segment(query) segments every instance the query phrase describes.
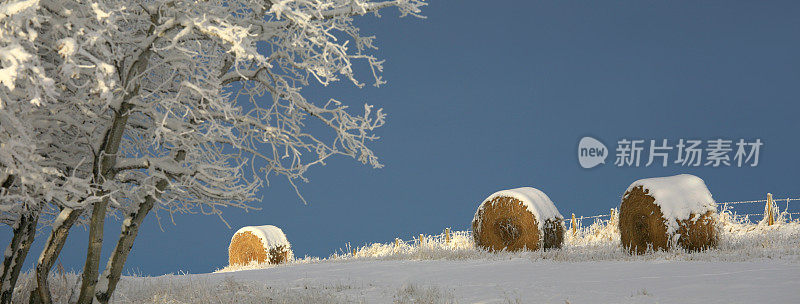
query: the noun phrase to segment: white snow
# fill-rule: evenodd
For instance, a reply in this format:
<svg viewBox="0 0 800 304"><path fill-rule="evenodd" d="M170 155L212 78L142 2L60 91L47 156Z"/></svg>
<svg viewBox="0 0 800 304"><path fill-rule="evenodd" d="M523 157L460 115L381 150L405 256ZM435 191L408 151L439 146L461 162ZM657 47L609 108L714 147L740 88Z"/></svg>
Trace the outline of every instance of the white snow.
<svg viewBox="0 0 800 304"><path fill-rule="evenodd" d="M39 0L26 0L22 1L7 1L0 5L0 20L4 19L4 18L21 12L24 10L38 5Z"/></svg>
<svg viewBox="0 0 800 304"><path fill-rule="evenodd" d="M107 18L110 17L110 14L106 12L101 9L100 8L98 3L92 3L91 5L92 9L95 14L98 21L102 21L102 20Z"/></svg>
<svg viewBox="0 0 800 304"><path fill-rule="evenodd" d="M583 227L574 235L569 230L563 248L548 251L502 252L493 253L474 249L469 232L454 231L449 241L442 235L426 236L423 243L373 244L357 249L356 254L335 255L325 259L306 258L279 265L262 264L259 269L243 267L211 274L168 275L156 277L122 277L111 303L128 303L304 303L762 303L798 303L797 287L800 281L800 220L779 216L774 225L755 223L724 211L720 215L720 243L718 248L701 252L686 252L680 249L654 252L643 255L631 255L621 247L615 223L617 218ZM68 273L64 276L52 274L51 283L57 303L66 303L80 285L78 273ZM26 297L35 284L33 271L21 275L14 302L27 303Z"/></svg>
<svg viewBox="0 0 800 304"><path fill-rule="evenodd" d="M234 234L234 238L238 233L250 232L259 237L265 249L269 250L274 248L278 246L285 246L287 249L290 248L290 244L285 235L281 229L275 226L271 225L265 225L261 226L247 226L240 229Z"/></svg>
<svg viewBox="0 0 800 304"><path fill-rule="evenodd" d="M629 186L626 193L636 187L641 185L644 189L649 190L648 195L652 196L664 215L669 233L675 232L678 228L677 221L689 219L693 215L698 216L704 214L708 211L716 212L717 205L703 180L696 176L688 174L681 174L673 176L643 179L636 181Z"/></svg>
<svg viewBox="0 0 800 304"><path fill-rule="evenodd" d="M58 45L58 51L59 55L63 58L68 58L73 56L77 50L77 43L75 39L71 37L66 37L59 40Z"/></svg>
<svg viewBox="0 0 800 304"><path fill-rule="evenodd" d="M58 229L66 220L73 211L73 209L68 207L65 207L58 215L53 221L52 228L54 230Z"/></svg>
<svg viewBox="0 0 800 304"><path fill-rule="evenodd" d="M0 48L0 63L3 67L0 71L0 84L4 85L10 90L14 90L16 85L15 82L19 76L20 66L25 64L25 63L34 57L25 50L20 44L13 44L11 45Z"/></svg>
<svg viewBox="0 0 800 304"><path fill-rule="evenodd" d="M555 218L562 219L564 218L558 211L554 204L546 194L536 188L526 187L514 188L516 189L502 190L494 193L484 200L476 212L474 219L479 221L478 214L480 210L484 208L485 204L493 200L494 198L502 196L514 198L518 200L535 216L538 223L538 228L541 230L546 220Z"/></svg>
<svg viewBox="0 0 800 304"><path fill-rule="evenodd" d="M740 263L676 261L654 261L620 262L609 261L572 263L568 262L534 261L522 258L506 260L428 261L359 261L295 265L232 273L176 276L171 275L155 278L123 278L115 297L119 303L145 303L157 298L164 303L201 303L205 301L222 301L263 302L267 299L282 303L761 303L765 301L776 303L794 303L798 301L796 287L800 285L800 265L771 261L763 261Z"/></svg>

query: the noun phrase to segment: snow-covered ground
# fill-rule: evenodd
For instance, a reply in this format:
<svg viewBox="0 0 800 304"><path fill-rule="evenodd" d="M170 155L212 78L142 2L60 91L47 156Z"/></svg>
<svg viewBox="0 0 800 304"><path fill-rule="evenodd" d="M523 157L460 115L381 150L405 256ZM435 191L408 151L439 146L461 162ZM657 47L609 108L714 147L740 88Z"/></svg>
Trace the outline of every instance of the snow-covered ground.
<svg viewBox="0 0 800 304"><path fill-rule="evenodd" d="M333 303L609 303L756 303L766 301L774 303L790 303L800 301L800 264L775 261L741 262L641 261L558 262L515 258L510 260L418 261L354 261L334 263L314 263L226 273L150 278L128 278L125 286L138 286L150 284L165 286L162 295L182 288L190 280L195 287L191 290L199 290L198 286L214 286L205 288L209 293L220 293L226 286L235 286L246 293L259 289L272 289L276 300L295 292L297 297ZM125 302L123 294L133 294L133 290L120 290L119 302ZM164 297L194 302L180 295ZM153 295L148 296L133 300L153 299Z"/></svg>
<svg viewBox="0 0 800 304"><path fill-rule="evenodd" d="M620 248L616 218L606 221L599 220L588 226L566 231L564 248L545 251L491 253L475 249L468 232L451 232L449 243L445 235L426 236L417 240L370 244L352 250L348 248L325 259L307 257L279 266L265 264L227 267L210 274L167 275L156 277L123 277L113 298L115 303L450 303L800 303L800 221L779 216L777 224L753 223L724 212L720 218L720 242L716 249L692 253L676 250L652 252L642 255L630 255ZM55 303L67 303L69 298L75 299L78 285L78 274L55 274L51 281ZM27 296L34 283L30 272L21 276L14 296L15 302L27 303Z"/></svg>

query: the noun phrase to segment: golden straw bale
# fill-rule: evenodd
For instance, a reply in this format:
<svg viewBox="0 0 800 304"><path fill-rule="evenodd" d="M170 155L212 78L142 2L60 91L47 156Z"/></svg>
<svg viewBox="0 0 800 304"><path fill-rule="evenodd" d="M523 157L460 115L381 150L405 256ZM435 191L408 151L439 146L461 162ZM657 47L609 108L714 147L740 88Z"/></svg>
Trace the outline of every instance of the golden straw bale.
<svg viewBox="0 0 800 304"><path fill-rule="evenodd" d="M491 251L506 250L510 251L560 248L563 242L563 235L564 231L563 218L559 213L550 199L542 192L534 188L526 187L496 192L484 201L477 210L472 222L473 236L476 246Z"/></svg>
<svg viewBox="0 0 800 304"><path fill-rule="evenodd" d="M620 207L619 222L619 227L622 246L632 253L640 254L645 253L648 248L655 250L668 250L675 244L688 251L697 251L716 247L718 240L718 233L715 225L717 217L716 205L703 181L695 176L683 174L675 176L660 178L644 179L633 183L624 194Z"/></svg>
<svg viewBox="0 0 800 304"><path fill-rule="evenodd" d="M293 256L291 246L282 230L274 226L268 225L263 226L252 226L244 227L235 233L231 240L229 247L229 265L246 265L254 261L258 263L280 264L292 260Z"/></svg>

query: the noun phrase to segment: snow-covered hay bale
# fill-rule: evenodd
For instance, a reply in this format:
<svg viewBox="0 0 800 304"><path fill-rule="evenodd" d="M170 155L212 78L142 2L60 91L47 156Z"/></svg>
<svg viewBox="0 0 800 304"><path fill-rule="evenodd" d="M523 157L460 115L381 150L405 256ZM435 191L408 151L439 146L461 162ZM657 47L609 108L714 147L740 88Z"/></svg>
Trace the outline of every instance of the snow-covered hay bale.
<svg viewBox="0 0 800 304"><path fill-rule="evenodd" d="M492 251L506 250L511 251L526 250L537 250L541 248L560 248L563 242L563 235L564 231L563 218L549 197L539 190L529 187L524 187L500 191L493 194L483 201L476 211L472 224L473 236L476 246Z"/></svg>
<svg viewBox="0 0 800 304"><path fill-rule="evenodd" d="M254 261L260 264L267 262L270 264L278 264L293 260L293 255L290 244L282 230L280 228L270 225L264 226L249 226L241 228L233 235L229 248L229 265L246 265Z"/></svg>
<svg viewBox="0 0 800 304"><path fill-rule="evenodd" d="M654 250L665 250L677 244L688 251L697 251L717 246L718 237L715 225L717 218L717 211L716 204L712 197L703 180L693 175L682 174L673 176L638 180L629 186L623 196L619 213L619 228L622 245L632 253L642 254L650 247Z"/></svg>

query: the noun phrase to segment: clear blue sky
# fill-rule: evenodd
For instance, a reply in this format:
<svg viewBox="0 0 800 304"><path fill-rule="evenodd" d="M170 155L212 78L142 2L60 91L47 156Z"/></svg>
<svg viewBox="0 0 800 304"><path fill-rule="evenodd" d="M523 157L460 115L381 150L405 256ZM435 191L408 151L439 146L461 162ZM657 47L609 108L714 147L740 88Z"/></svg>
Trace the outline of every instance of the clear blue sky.
<svg viewBox="0 0 800 304"><path fill-rule="evenodd" d="M384 77L389 83L381 88L354 89L345 83L325 88L313 87L306 90L307 96L322 101L334 96L358 109L366 102L386 109L388 124L377 132L382 138L372 146L387 167L378 170L365 167L351 159L337 158L308 172L309 183L300 186L310 205L303 205L285 181L277 177L263 193L262 210L248 213L231 208L224 215L233 228L229 230L218 218L207 216L177 216L174 225L166 218L161 232L153 215L145 222L125 270L148 275L185 271L194 273L207 272L227 265L227 247L232 233L241 226L275 224L286 232L296 255L328 256L348 242L357 245L441 232L446 227L467 230L478 203L495 190L532 185L548 194L563 214L590 215L604 213L619 204L621 194L630 183L639 178L689 173L703 177L717 201L762 199L768 191L779 197L800 197L799 135L800 59L800 3L793 1L480 1L464 1L433 1L423 12L429 19L397 18L396 12L385 12L383 18L367 16L358 19L363 31L377 35L380 56L386 59ZM687 168L674 165L666 167L614 168L612 155L602 166L588 170L579 167L575 152L579 138L593 135L614 150L618 139L760 138L764 143L757 168ZM61 257L66 268L80 270L86 249L87 233L80 228L72 233ZM107 224L105 254L114 245L120 224L112 219ZM41 234L26 262L26 269L35 262L47 234ZM8 227L0 229L2 247L11 239Z"/></svg>

